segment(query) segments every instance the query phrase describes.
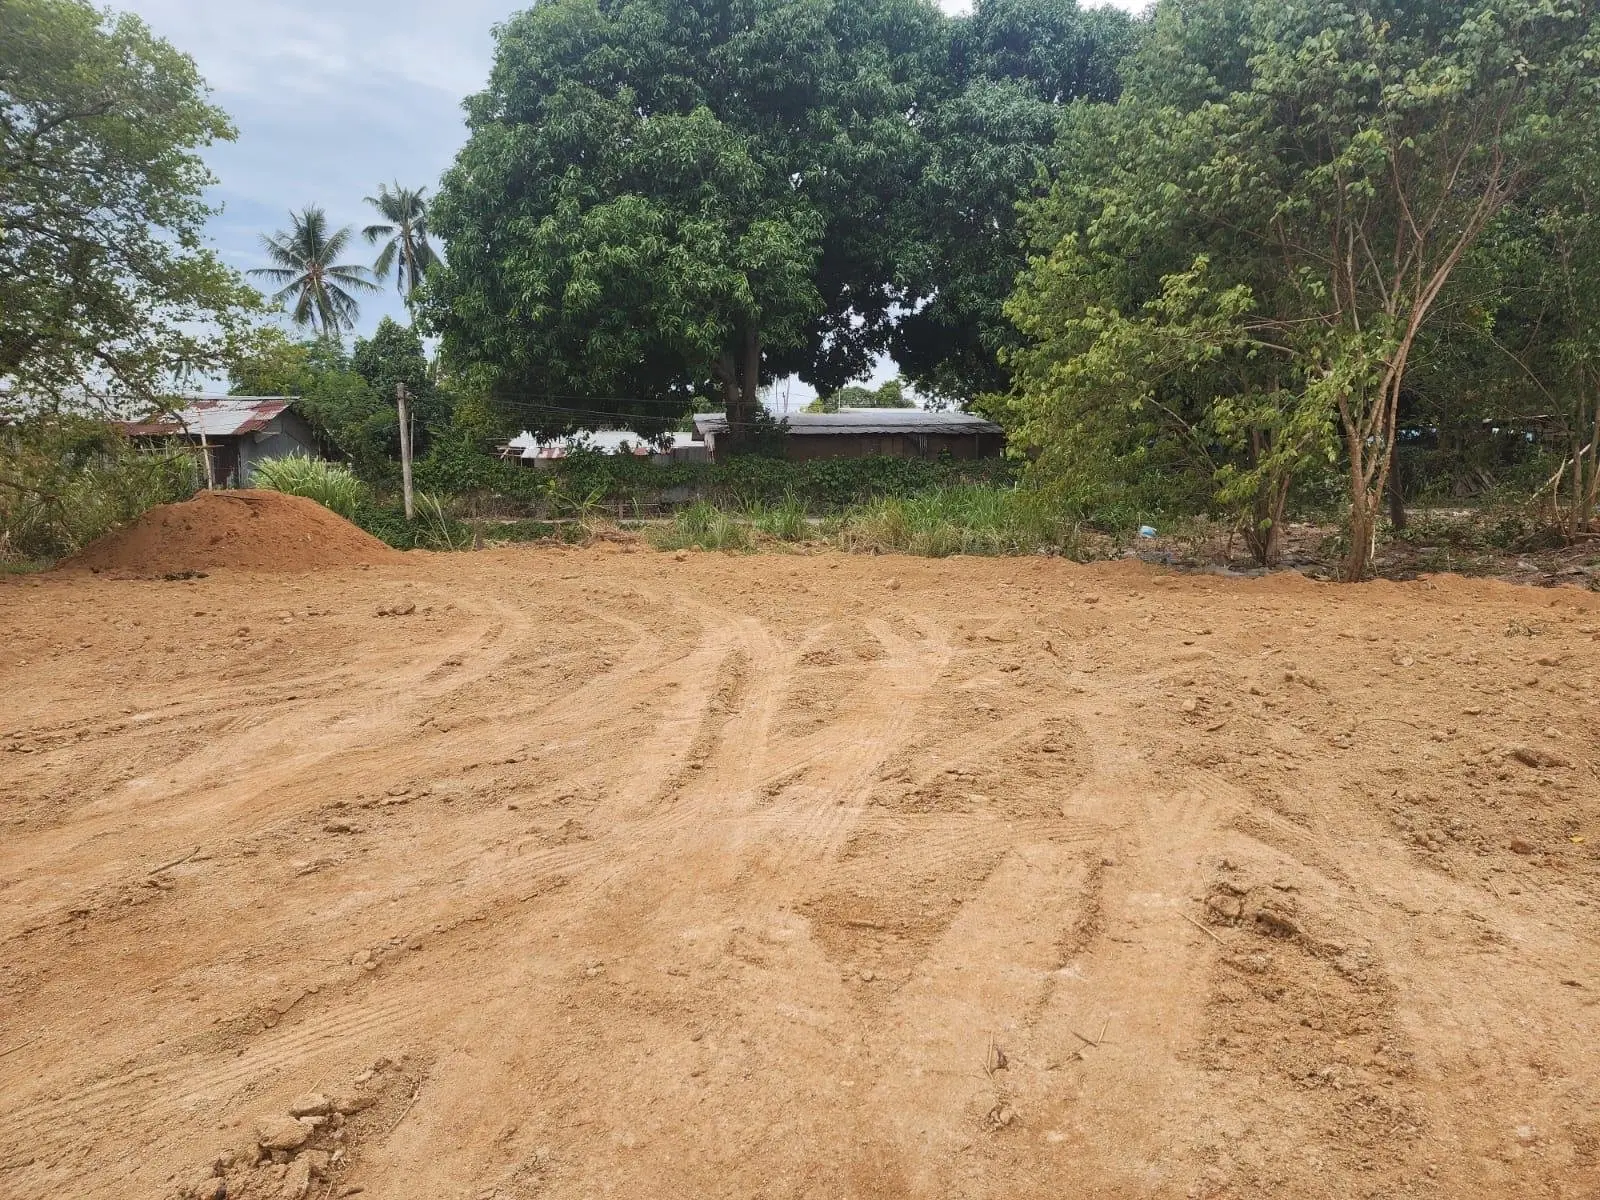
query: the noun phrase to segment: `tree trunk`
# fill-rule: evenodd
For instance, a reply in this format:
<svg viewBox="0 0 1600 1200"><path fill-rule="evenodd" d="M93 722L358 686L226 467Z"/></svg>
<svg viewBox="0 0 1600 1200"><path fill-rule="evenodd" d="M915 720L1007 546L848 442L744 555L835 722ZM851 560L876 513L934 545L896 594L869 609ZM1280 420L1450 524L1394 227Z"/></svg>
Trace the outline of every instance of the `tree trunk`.
<svg viewBox="0 0 1600 1200"><path fill-rule="evenodd" d="M1281 557L1282 527L1290 481L1286 478L1273 478L1258 488L1253 501L1251 513L1244 530L1245 543L1255 561L1263 567L1276 566ZM1250 462L1253 470L1263 453L1270 448L1270 437L1259 431L1251 431Z"/></svg>
<svg viewBox="0 0 1600 1200"><path fill-rule="evenodd" d="M728 426L726 437L731 451L740 452L750 444L752 427L760 408L759 394L761 359L761 345L758 331L752 328L744 332L738 355L727 351L721 356L714 373L723 386Z"/></svg>
<svg viewBox="0 0 1600 1200"><path fill-rule="evenodd" d="M1348 456L1351 510L1348 522L1348 543L1341 569L1341 581L1346 582L1360 582L1366 576L1371 560L1376 529L1376 497L1369 491L1365 475L1364 446L1359 430L1347 421L1345 430Z"/></svg>
<svg viewBox="0 0 1600 1200"><path fill-rule="evenodd" d="M1600 490L1600 391L1591 388L1589 371L1580 365L1577 374L1577 393L1575 431L1572 437L1573 491L1572 510L1569 521L1570 534L1574 537L1589 532L1594 519L1597 494Z"/></svg>
<svg viewBox="0 0 1600 1200"><path fill-rule="evenodd" d="M1396 448L1393 452L1387 490L1391 523L1394 530L1401 531L1407 527L1408 517L1404 501L1401 461Z"/></svg>
<svg viewBox="0 0 1600 1200"><path fill-rule="evenodd" d="M759 332L753 327L746 332L744 347L744 360L742 370L742 380L743 404L746 422L753 419L759 408L759 397L761 354L761 346Z"/></svg>

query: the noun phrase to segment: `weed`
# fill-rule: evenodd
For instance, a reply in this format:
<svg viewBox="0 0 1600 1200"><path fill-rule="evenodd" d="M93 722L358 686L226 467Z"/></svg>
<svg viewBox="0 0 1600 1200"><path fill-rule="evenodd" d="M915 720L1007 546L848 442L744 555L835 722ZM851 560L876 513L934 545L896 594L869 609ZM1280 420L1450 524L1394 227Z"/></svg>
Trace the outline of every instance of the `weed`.
<svg viewBox="0 0 1600 1200"><path fill-rule="evenodd" d="M56 416L31 418L0 429L0 562L23 563L53 560L73 553L156 505L188 499L200 482L194 458L181 450L142 453L99 422Z"/></svg>

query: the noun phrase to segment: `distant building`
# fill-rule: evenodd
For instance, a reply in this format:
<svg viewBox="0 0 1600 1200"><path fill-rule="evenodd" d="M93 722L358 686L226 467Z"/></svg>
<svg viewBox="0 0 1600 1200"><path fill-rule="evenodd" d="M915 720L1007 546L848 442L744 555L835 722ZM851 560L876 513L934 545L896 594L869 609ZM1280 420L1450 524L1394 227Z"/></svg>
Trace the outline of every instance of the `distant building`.
<svg viewBox="0 0 1600 1200"><path fill-rule="evenodd" d="M652 438L630 431L603 430L599 431L582 431L543 439L525 431L509 441L501 450L501 457L517 461L524 466L545 468L575 452L586 451L604 454L625 454L649 458L659 466L679 461L704 461L708 455L705 446L686 433L671 433Z"/></svg>
<svg viewBox="0 0 1600 1200"><path fill-rule="evenodd" d="M903 458L936 458L944 456L960 459L997 457L1004 452L1005 434L998 424L968 413L905 409L847 409L834 413L789 413L784 448L787 459L796 460L882 455ZM696 437L704 441L711 459L717 458L717 439L729 429L725 413L702 413L694 416Z"/></svg>
<svg viewBox="0 0 1600 1200"><path fill-rule="evenodd" d="M116 422L116 427L132 440L148 443L182 442L210 456L210 477L218 487L248 487L255 463L296 454L314 458L326 457L311 425L294 408L295 400L290 397L247 397L229 396L189 398L176 412L146 422Z"/></svg>

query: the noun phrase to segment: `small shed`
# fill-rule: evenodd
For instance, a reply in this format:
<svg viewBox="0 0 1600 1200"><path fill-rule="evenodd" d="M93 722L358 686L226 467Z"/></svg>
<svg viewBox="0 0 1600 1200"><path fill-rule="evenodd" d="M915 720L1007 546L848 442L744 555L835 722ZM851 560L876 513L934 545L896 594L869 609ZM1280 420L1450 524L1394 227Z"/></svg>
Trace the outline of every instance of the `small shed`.
<svg viewBox="0 0 1600 1200"><path fill-rule="evenodd" d="M255 463L296 454L314 458L324 457L319 441L309 422L294 409L294 398L225 396L188 398L179 410L149 421L116 423L127 437L147 443L181 442L204 450L210 460L210 476L217 486L248 486Z"/></svg>
<svg viewBox="0 0 1600 1200"><path fill-rule="evenodd" d="M1004 430L997 424L973 414L912 409L847 409L834 413L792 413L786 418L785 457L791 460L873 456L974 459L1000 456L1005 448ZM696 437L705 441L711 458L715 460L717 435L727 432L728 424L725 413L702 413L694 416Z"/></svg>

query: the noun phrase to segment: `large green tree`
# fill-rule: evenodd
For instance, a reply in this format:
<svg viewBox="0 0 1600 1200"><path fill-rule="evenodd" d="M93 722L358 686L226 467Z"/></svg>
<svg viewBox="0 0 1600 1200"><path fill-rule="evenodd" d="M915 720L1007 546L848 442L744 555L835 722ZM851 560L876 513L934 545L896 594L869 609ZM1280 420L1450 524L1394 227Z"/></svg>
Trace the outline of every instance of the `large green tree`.
<svg viewBox="0 0 1600 1200"><path fill-rule="evenodd" d="M432 206L434 229L446 242L449 263L430 280L426 317L455 365L491 368L502 399L524 408L529 426L547 427L617 418L644 428L668 426L704 393L721 396L737 427L755 415L761 383L792 371L827 390L865 373L887 339L892 312L908 297L898 281L911 231L902 198L921 154L922 102L942 54L939 13L928 0L550 0L501 26L489 87L468 102L470 137Z"/></svg>
<svg viewBox="0 0 1600 1200"><path fill-rule="evenodd" d="M1003 389L1009 379L1000 352L1018 342L1017 331L1002 310L1026 261L1027 241L1019 226L1018 205L1043 194L1053 173L1083 171L1083 165L1061 155L1055 139L1062 107L1074 101L1113 102L1120 92L1120 63L1133 50L1140 26L1116 8L1080 9L1075 0L978 0L970 15L952 20L946 27L947 49L923 128L925 148L920 174L906 196L915 213L916 253L903 263L914 305L897 324L891 348L897 362L920 388L966 402L985 392Z"/></svg>
<svg viewBox="0 0 1600 1200"><path fill-rule="evenodd" d="M1205 449L1228 451L1213 472L1222 498L1246 510L1257 535L1276 526L1291 479L1306 464L1336 454L1348 488L1346 578L1362 578L1370 561L1410 360L1464 257L1564 146L1561 114L1595 105L1596 28L1590 0L1431 0L1427 3L1350 0L1222 0L1204 5L1165 0L1114 110L1076 113L1067 141L1095 158L1095 169L1064 177L1033 213L1041 250L1010 309L1030 343L1013 357L1019 379L1013 405L1022 437L1041 447L1041 467L1058 475L1102 465L1127 414ZM1152 444L1145 438L1123 446L1135 459Z"/></svg>
<svg viewBox="0 0 1600 1200"><path fill-rule="evenodd" d="M257 298L204 244L203 227L212 212L202 194L212 180L200 156L205 146L235 136L225 114L210 104L195 65L132 15L106 13L81 0L0 0L0 407L87 406L105 410L156 406L187 378L215 373L227 360Z"/></svg>

